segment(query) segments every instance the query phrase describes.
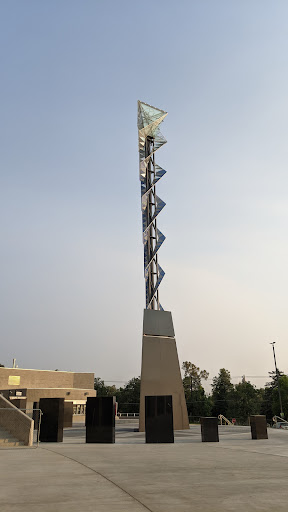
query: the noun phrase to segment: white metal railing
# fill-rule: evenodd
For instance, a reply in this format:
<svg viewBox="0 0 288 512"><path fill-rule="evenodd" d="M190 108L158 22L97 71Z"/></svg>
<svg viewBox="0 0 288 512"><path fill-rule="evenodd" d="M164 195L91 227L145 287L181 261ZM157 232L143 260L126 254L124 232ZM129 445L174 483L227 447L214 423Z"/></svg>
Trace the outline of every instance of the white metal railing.
<svg viewBox="0 0 288 512"><path fill-rule="evenodd" d="M73 415L85 415L86 413L86 404L74 404L73 407Z"/></svg>
<svg viewBox="0 0 288 512"><path fill-rule="evenodd" d="M288 421L283 418L279 417L280 416L275 415L272 419L274 423L275 423L279 422L276 420L279 420L281 422L287 423L288 426Z"/></svg>
<svg viewBox="0 0 288 512"><path fill-rule="evenodd" d="M37 432L36 437L36 441L38 448L39 446L40 439L40 435L41 419L43 414L42 410L37 408L38 409L19 409L21 410L26 414L33 419L34 416L36 416L36 419L34 420L34 430L38 431ZM35 425L36 424L36 420L38 420L38 425ZM35 415L34 413L39 413Z"/></svg>
<svg viewBox="0 0 288 512"><path fill-rule="evenodd" d="M230 422L224 415L220 414L219 416L218 414L218 418L220 421L220 425L222 425L222 421L224 421L224 425L227 425L234 426L234 423Z"/></svg>
<svg viewBox="0 0 288 512"><path fill-rule="evenodd" d="M139 417L139 413L119 413L118 411L117 416L119 418L137 418Z"/></svg>

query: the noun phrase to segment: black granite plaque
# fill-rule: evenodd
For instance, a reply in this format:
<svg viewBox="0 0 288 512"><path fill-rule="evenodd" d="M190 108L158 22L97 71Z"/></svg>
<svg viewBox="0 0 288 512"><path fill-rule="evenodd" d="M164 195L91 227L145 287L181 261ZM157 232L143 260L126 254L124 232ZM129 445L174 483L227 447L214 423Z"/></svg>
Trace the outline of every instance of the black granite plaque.
<svg viewBox="0 0 288 512"><path fill-rule="evenodd" d="M157 396L145 396L145 429L146 443L174 443L173 418L172 395L159 395Z"/></svg>
<svg viewBox="0 0 288 512"><path fill-rule="evenodd" d="M39 407L43 413L41 417L40 436L39 438L41 442L63 442L63 430L64 408L64 398L41 398L39 403Z"/></svg>
<svg viewBox="0 0 288 512"><path fill-rule="evenodd" d="M216 417L201 417L201 432L202 442L219 442L218 423L218 418Z"/></svg>
<svg viewBox="0 0 288 512"><path fill-rule="evenodd" d="M64 428L72 427L73 421L73 402L68 402L64 401L64 417L63 424Z"/></svg>
<svg viewBox="0 0 288 512"><path fill-rule="evenodd" d="M252 439L268 439L267 426L266 416L264 415L251 415L250 418L251 433Z"/></svg>
<svg viewBox="0 0 288 512"><path fill-rule="evenodd" d="M115 407L116 397L88 397L86 404L86 443L115 443Z"/></svg>

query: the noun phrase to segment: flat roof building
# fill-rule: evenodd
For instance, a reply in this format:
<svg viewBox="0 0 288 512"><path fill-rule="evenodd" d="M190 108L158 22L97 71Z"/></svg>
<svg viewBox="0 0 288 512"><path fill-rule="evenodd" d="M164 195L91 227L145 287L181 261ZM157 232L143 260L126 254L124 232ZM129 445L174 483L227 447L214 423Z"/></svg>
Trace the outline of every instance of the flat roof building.
<svg viewBox="0 0 288 512"><path fill-rule="evenodd" d="M74 420L83 421L84 419L87 397L96 397L96 392L94 389L94 374L64 371L59 371L12 368L0 367L0 392L15 405L19 408L28 411L39 408L39 404L40 398L64 398L65 402L72 402L73 406Z"/></svg>

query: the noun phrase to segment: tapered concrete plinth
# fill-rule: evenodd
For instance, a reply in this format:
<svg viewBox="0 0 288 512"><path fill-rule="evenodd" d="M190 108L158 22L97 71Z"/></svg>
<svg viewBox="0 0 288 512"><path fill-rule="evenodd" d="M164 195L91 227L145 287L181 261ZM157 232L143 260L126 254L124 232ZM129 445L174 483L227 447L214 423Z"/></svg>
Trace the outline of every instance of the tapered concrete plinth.
<svg viewBox="0 0 288 512"><path fill-rule="evenodd" d="M189 429L189 424L183 386L180 369L175 338L171 312L154 310L144 310L143 332L142 355L140 405L139 431L145 432L145 396L172 395L173 413L173 424L174 430L178 430Z"/></svg>

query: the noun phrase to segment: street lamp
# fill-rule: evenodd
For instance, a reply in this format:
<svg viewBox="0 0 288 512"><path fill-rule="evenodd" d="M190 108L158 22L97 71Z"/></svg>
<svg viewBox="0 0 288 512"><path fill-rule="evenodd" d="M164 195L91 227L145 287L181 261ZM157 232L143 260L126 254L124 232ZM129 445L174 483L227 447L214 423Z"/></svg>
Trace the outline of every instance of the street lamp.
<svg viewBox="0 0 288 512"><path fill-rule="evenodd" d="M191 399L191 407L190 412L192 418L193 406L192 398L193 386L193 381L192 372L190 375L190 383Z"/></svg>
<svg viewBox="0 0 288 512"><path fill-rule="evenodd" d="M279 396L280 410L280 414L281 418L284 418L283 408L282 407L282 403L281 392L279 382L279 371L277 367L275 351L274 344L275 346L275 342L273 342L269 344L273 345L272 346L274 359L276 376L277 380L277 384Z"/></svg>

